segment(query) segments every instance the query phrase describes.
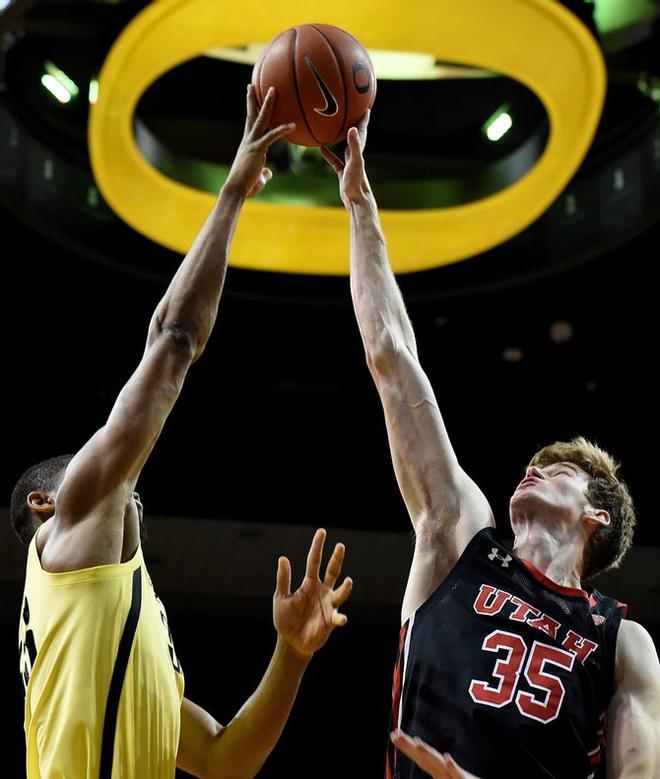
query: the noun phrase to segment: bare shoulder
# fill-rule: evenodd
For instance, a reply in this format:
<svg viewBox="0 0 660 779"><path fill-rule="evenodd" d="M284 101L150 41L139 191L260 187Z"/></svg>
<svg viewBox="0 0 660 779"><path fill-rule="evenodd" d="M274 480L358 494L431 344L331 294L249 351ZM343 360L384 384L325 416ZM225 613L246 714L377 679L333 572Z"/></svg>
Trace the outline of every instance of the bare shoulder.
<svg viewBox="0 0 660 779"><path fill-rule="evenodd" d="M627 619L622 619L620 625L617 642L617 652L621 652L633 654L640 651L649 651L656 654L652 638L648 631L640 623Z"/></svg>
<svg viewBox="0 0 660 779"><path fill-rule="evenodd" d="M617 683L627 677L628 679L637 677L641 679L654 680L660 685L660 664L655 646L652 638L648 631L640 624L632 620L622 619L618 634L616 652L616 677Z"/></svg>

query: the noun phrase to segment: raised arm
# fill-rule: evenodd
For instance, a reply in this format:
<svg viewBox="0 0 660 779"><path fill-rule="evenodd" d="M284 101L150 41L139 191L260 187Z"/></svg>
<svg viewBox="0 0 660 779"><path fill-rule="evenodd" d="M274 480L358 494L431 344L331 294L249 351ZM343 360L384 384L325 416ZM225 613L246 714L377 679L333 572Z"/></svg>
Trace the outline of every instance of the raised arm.
<svg viewBox="0 0 660 779"><path fill-rule="evenodd" d="M275 626L278 633L276 648L268 668L257 689L227 726L223 727L209 713L184 698L182 707L181 732L177 765L200 779L249 779L256 775L279 739L294 702L302 676L314 652L322 647L335 627L346 625L347 617L337 611L350 595L353 582L346 578L336 590L335 584L340 574L344 555L344 545L337 544L328 563L323 581L319 577L325 531L318 529L312 542L307 561L306 575L300 588L291 594L291 570L289 561L283 557L279 560L273 609Z"/></svg>
<svg viewBox="0 0 660 779"><path fill-rule="evenodd" d="M631 779L641 777L652 779L660 779L660 664L651 637L642 625L624 619L621 624L617 641L616 660L616 690L608 710L607 769L608 779Z"/></svg>
<svg viewBox="0 0 660 779"><path fill-rule="evenodd" d="M264 167L268 146L293 128L289 125L266 131L275 93L269 93L259 113L251 86L247 96L248 109L244 134L226 182L212 211L157 307L151 320L145 351L139 365L120 393L106 423L71 460L56 496L55 527L66 534L75 529L78 547L98 544L100 533L108 546L115 548L121 535L124 511L141 469L150 453L179 394L188 368L202 353L214 324L224 281L229 247L244 200L262 189L273 174Z"/></svg>
<svg viewBox="0 0 660 779"><path fill-rule="evenodd" d="M477 531L493 523L492 512L482 492L460 467L450 442L432 387L419 361L413 329L388 259L385 239L380 224L377 205L368 181L362 152L366 138L367 115L358 128L349 130L345 164L325 148L324 157L338 173L342 199L351 217L351 293L368 365L382 402L395 473L416 534L415 554L403 607L403 621L425 600L452 567L469 541Z"/></svg>

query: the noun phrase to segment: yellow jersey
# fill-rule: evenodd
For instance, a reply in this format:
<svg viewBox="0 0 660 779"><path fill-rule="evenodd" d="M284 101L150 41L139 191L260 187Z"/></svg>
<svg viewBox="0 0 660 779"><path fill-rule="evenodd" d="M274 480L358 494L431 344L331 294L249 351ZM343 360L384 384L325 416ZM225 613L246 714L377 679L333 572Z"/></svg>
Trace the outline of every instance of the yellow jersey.
<svg viewBox="0 0 660 779"><path fill-rule="evenodd" d="M48 573L41 566L34 535L29 547L19 632L20 671L25 685L25 720L27 779L174 779L184 681L167 624L166 611L155 593L139 546L133 558L123 563L104 565L60 573Z"/></svg>

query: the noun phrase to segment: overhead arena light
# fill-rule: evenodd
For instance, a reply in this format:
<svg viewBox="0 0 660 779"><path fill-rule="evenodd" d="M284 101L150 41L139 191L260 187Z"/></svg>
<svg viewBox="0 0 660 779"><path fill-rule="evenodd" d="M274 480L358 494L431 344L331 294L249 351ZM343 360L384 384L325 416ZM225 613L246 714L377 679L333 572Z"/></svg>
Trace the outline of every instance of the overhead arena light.
<svg viewBox="0 0 660 779"><path fill-rule="evenodd" d="M94 104L97 102L98 98L99 84L98 79L95 77L90 80L89 84L88 93L88 99L90 104Z"/></svg>
<svg viewBox="0 0 660 779"><path fill-rule="evenodd" d="M45 73L41 78L41 83L60 103L65 104L70 102L72 97L68 90L53 76Z"/></svg>
<svg viewBox="0 0 660 779"><path fill-rule="evenodd" d="M484 126L484 131L488 139L494 143L502 139L506 133L510 130L513 125L513 120L509 113L509 105L504 105L499 108L487 121Z"/></svg>
<svg viewBox="0 0 660 779"><path fill-rule="evenodd" d="M79 91L78 86L58 67L52 61L46 61L44 66L46 72L41 78L41 83L59 102L64 104L68 103L78 95Z"/></svg>

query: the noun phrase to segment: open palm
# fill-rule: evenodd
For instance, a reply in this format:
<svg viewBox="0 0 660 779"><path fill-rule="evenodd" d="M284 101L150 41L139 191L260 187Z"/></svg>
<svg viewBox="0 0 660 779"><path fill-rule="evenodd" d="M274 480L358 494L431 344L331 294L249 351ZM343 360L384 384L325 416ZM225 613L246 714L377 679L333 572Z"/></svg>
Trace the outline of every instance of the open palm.
<svg viewBox="0 0 660 779"><path fill-rule="evenodd" d="M324 578L320 580L320 570L326 531L320 528L315 534L308 553L305 577L299 588L291 593L291 562L285 557L279 557L276 589L273 600L273 617L275 626L281 638L301 656L310 656L324 645L332 631L337 627L345 625L347 621L346 615L339 613L338 609L349 597L352 587L352 580L346 577L338 589L333 589L340 574L345 551L344 544L337 544L327 565Z"/></svg>
<svg viewBox="0 0 660 779"><path fill-rule="evenodd" d="M418 737L412 737L400 730L396 730L389 735L395 746L434 779L480 779L458 766L448 753L442 754Z"/></svg>

